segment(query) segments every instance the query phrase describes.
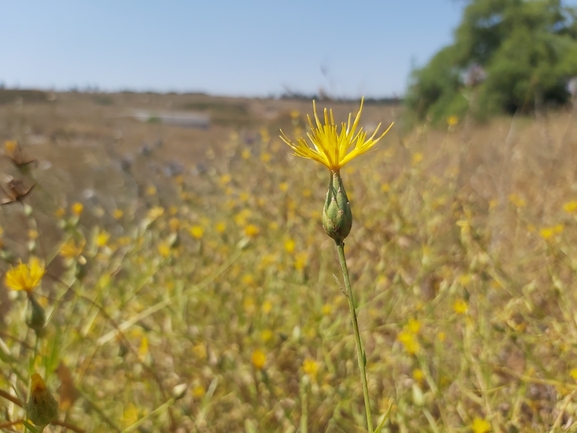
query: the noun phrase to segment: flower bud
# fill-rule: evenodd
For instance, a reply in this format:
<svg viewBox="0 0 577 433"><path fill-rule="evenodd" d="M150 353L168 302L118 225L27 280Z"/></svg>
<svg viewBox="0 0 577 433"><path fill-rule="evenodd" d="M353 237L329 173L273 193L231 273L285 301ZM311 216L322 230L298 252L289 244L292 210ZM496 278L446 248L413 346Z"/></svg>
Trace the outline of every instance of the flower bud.
<svg viewBox="0 0 577 433"><path fill-rule="evenodd" d="M58 413L58 403L50 393L47 388L40 374L34 373L31 378L31 393L30 398L25 407L27 418L37 426L45 426L56 420Z"/></svg>
<svg viewBox="0 0 577 433"><path fill-rule="evenodd" d="M336 244L341 244L350 232L352 225L353 219L349 201L339 172L331 172L331 177L327 193L323 211L322 220L323 227L328 236L335 240Z"/></svg>
<svg viewBox="0 0 577 433"><path fill-rule="evenodd" d="M26 324L37 333L41 331L45 324L46 318L45 312L43 307L36 300L31 293L28 297L28 305L26 315Z"/></svg>

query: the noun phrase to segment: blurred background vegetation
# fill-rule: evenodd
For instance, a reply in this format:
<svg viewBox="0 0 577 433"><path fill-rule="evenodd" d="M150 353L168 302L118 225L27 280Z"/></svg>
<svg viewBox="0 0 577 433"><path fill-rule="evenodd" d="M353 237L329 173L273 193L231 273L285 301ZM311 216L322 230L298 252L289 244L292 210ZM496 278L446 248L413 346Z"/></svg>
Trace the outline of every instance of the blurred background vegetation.
<svg viewBox="0 0 577 433"><path fill-rule="evenodd" d="M466 6L462 20L455 32L453 44L442 49L425 66L414 71L406 99L412 115L419 120L430 119L437 122L453 115L461 117L468 111L481 120L500 113L530 112L548 107L558 107L568 102L570 95L568 88L568 81L577 74L577 7L563 4L560 0L526 1L519 0L472 0Z"/></svg>

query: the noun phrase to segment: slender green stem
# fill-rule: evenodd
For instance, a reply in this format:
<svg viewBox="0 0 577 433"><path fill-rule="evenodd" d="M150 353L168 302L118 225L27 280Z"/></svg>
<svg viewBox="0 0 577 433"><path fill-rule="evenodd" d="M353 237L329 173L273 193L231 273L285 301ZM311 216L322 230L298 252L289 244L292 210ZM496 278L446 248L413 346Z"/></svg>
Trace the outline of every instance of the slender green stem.
<svg viewBox="0 0 577 433"><path fill-rule="evenodd" d="M373 433L374 429L373 428L372 418L366 373L366 357L363 347L357 320L356 309L345 256L344 249L344 242L339 242L337 246L342 273L344 278L346 295L348 300L350 316L354 332L357 353L358 363L360 370L363 392L366 416L367 425L369 433Z"/></svg>

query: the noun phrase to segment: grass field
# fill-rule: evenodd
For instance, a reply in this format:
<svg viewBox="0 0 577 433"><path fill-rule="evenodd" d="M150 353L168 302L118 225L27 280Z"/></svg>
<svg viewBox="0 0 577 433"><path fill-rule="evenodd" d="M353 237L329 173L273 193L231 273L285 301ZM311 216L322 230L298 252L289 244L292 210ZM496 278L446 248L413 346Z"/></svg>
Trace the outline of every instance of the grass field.
<svg viewBox="0 0 577 433"><path fill-rule="evenodd" d="M361 432L364 419L363 399L346 299L334 276L340 276L335 246L319 224L329 176L323 166L294 157L278 137L280 127L292 138L306 131L305 115L312 113L311 102L214 98L203 95L185 95L61 93L42 100L8 102L0 106L0 141L18 140L26 157L38 159L19 171L8 157L0 160L0 172L35 188L20 202L0 207L0 268L5 272L38 256L48 270L32 293L47 314L46 326L37 334L25 324L29 302L24 293L0 288L0 430L21 431L31 374L38 371L60 406L58 421L44 431L129 432ZM352 206L354 223L346 248L362 335L366 345L369 388L376 423L393 401L385 432L546 432L577 431L577 277L577 113L566 110L535 118L502 118L480 126L463 119L447 128L422 125L408 131L399 122L374 150L347 165L342 172ZM191 110L211 114L212 126L203 130L134 121L125 114L131 109ZM361 120L366 129L398 119L400 107L368 104ZM355 103L318 103L333 107L338 121L357 108Z"/></svg>

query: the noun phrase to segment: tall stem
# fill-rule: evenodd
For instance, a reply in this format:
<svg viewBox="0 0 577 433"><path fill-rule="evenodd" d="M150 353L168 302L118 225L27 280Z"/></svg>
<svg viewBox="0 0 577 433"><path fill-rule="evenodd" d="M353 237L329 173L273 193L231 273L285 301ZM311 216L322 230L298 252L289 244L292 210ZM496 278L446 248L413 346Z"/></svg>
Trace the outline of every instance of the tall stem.
<svg viewBox="0 0 577 433"><path fill-rule="evenodd" d="M374 433L370 404L370 403L366 373L366 357L363 347L357 320L356 309L347 266L344 250L344 242L341 241L337 246L342 273L344 278L346 295L348 300L349 310L351 320L354 332L358 362L361 378L367 425L369 433Z"/></svg>

